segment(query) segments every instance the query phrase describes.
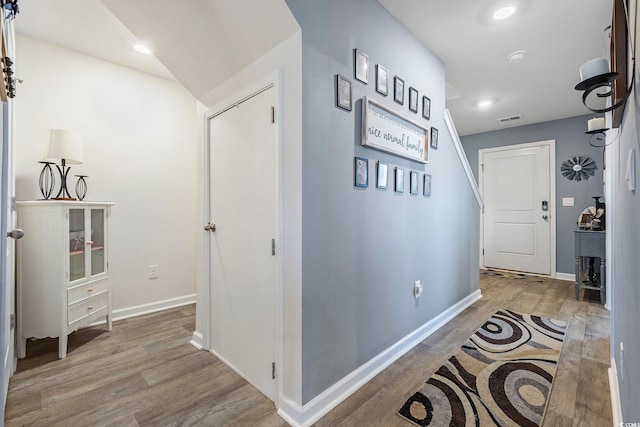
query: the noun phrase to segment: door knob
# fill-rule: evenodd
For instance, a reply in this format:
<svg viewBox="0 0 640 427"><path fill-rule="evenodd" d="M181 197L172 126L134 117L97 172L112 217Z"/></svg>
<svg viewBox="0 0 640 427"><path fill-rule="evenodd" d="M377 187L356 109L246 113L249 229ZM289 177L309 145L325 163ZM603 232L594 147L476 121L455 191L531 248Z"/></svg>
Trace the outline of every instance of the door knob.
<svg viewBox="0 0 640 427"><path fill-rule="evenodd" d="M204 226L204 230L207 231L215 232L216 230L216 225L214 224L209 223Z"/></svg>
<svg viewBox="0 0 640 427"><path fill-rule="evenodd" d="M549 219L548 218L548 215L544 215L541 217L545 220Z"/></svg>
<svg viewBox="0 0 640 427"><path fill-rule="evenodd" d="M7 237L9 237L16 240L19 239L21 239L24 235L24 231L20 229L15 229L7 233Z"/></svg>

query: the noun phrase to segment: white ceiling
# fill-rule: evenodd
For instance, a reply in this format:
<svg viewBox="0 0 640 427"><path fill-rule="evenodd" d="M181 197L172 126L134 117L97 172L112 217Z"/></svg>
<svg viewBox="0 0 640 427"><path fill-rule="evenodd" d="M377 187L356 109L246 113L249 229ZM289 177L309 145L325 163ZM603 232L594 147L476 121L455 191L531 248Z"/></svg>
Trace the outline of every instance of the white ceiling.
<svg viewBox="0 0 640 427"><path fill-rule="evenodd" d="M579 67L587 60L603 56L601 32L610 22L612 0L379 0L382 4L445 63L447 83L447 104L460 134L464 135L585 114L589 111L580 103L580 93L572 89L579 80ZM16 32L165 78L178 80L197 97L202 96L297 30L298 26L283 0L55 0L31 0L20 3L21 11L16 20ZM506 3L517 4L518 10L514 16L503 22L491 22L490 13L497 5ZM130 48L135 41L145 41L151 45L155 55L142 55ZM528 54L521 63L509 63L505 57L514 50L526 50ZM497 99L497 104L485 110L480 110L471 104L485 97ZM523 119L503 124L498 118L521 114Z"/></svg>
<svg viewBox="0 0 640 427"><path fill-rule="evenodd" d="M612 0L379 0L382 4L445 63L447 86L447 104L459 134L465 135L586 114L590 112L581 104L581 94L573 89L580 80L579 69L587 60L603 56L602 32L611 22ZM489 17L497 7L505 4L517 5L517 13L503 22L495 22ZM521 63L509 63L506 55L517 50L525 50L529 53ZM484 98L494 98L499 101L493 106L484 110L474 107L473 103ZM522 114L523 119L503 124L497 119ZM449 88L458 93L453 97Z"/></svg>

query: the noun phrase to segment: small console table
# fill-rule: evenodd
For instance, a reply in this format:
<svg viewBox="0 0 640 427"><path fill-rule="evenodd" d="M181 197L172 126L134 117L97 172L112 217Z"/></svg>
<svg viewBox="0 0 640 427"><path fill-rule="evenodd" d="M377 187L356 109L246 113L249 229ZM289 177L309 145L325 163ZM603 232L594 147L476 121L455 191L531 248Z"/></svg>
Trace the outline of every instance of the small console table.
<svg viewBox="0 0 640 427"><path fill-rule="evenodd" d="M581 288L586 289L599 290L600 294L600 302L605 305L606 297L605 260L606 256L605 247L605 231L576 230L575 233L575 291L576 299L579 300L579 292ZM595 271L594 261L595 257L600 259L598 275ZM589 258L589 265L585 267L585 257Z"/></svg>

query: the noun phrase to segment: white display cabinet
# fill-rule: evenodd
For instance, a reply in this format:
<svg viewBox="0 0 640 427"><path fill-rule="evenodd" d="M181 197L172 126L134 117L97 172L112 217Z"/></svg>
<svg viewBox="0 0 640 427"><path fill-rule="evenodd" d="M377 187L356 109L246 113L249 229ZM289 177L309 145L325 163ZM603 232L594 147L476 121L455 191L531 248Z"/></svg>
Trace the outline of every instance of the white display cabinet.
<svg viewBox="0 0 640 427"><path fill-rule="evenodd" d="M44 200L28 202L17 202L18 227L24 230L24 236L17 244L17 304L18 358L26 357L26 341L30 338L59 337L59 359L65 358L67 351L67 336L74 331L92 324L104 318L109 332L112 327L108 232L112 202L85 202Z"/></svg>

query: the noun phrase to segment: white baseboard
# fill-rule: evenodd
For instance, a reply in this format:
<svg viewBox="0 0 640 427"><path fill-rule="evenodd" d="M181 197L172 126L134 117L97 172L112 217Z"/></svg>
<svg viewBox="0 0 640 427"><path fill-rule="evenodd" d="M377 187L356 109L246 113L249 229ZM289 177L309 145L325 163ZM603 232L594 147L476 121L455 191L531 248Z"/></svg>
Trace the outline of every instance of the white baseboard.
<svg viewBox="0 0 640 427"><path fill-rule="evenodd" d="M182 296L165 300L119 309L113 311L113 320L115 321L160 311L182 306L196 303L196 293Z"/></svg>
<svg viewBox="0 0 640 427"><path fill-rule="evenodd" d="M189 343L198 349L198 350L202 350L204 349L204 345L203 336L200 332L196 331L194 331L192 335L192 339Z"/></svg>
<svg viewBox="0 0 640 427"><path fill-rule="evenodd" d="M623 423L622 411L621 407L620 394L616 364L615 359L611 358L611 366L608 370L608 375L609 381L611 402L613 419L613 426L621 426Z"/></svg>
<svg viewBox="0 0 640 427"><path fill-rule="evenodd" d="M556 272L555 275L555 279L560 280L575 282L575 274L571 274L565 273Z"/></svg>
<svg viewBox="0 0 640 427"><path fill-rule="evenodd" d="M286 421L294 427L307 427L313 424L373 378L375 376L464 310L480 299L482 295L480 289L471 294L406 336L342 379L306 404L301 406L286 396L281 396L278 414Z"/></svg>

